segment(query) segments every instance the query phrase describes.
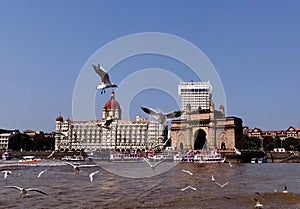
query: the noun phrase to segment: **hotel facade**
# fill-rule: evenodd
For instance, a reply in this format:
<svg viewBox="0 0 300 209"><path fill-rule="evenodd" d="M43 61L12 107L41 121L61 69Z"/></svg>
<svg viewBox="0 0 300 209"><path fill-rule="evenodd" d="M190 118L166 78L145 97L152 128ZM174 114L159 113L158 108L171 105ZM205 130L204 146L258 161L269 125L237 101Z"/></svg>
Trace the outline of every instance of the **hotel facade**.
<svg viewBox="0 0 300 209"><path fill-rule="evenodd" d="M60 151L72 150L75 151L83 151L87 152L117 150L121 151L130 150L146 150L163 142L163 138L162 134L164 129L164 126L156 121L146 120L137 115L135 120L122 120L121 115L122 111L119 103L115 98L115 93L112 91L111 99L107 101L102 110L102 120L77 121L69 120L71 119L64 120L60 114L56 119L55 150ZM109 129L103 128L99 128L98 124L103 122L110 117L115 119L112 123Z"/></svg>

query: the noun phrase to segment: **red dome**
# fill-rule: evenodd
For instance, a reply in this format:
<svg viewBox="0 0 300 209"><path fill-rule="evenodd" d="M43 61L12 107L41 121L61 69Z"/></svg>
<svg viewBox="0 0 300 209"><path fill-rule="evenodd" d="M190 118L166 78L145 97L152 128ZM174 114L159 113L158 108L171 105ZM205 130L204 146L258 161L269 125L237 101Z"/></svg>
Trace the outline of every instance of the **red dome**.
<svg viewBox="0 0 300 209"><path fill-rule="evenodd" d="M60 114L56 119L56 121L63 122L63 118Z"/></svg>
<svg viewBox="0 0 300 209"><path fill-rule="evenodd" d="M112 92L111 97L111 99L107 101L103 108L104 109L120 109L120 106L117 100L115 100L114 92Z"/></svg>

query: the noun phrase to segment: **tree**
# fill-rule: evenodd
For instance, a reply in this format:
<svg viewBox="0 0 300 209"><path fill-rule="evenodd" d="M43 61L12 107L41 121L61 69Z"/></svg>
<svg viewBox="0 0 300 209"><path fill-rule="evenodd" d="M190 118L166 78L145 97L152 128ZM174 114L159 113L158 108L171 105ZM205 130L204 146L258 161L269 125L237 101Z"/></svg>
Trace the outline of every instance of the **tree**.
<svg viewBox="0 0 300 209"><path fill-rule="evenodd" d="M265 151L269 151L274 150L274 149L276 146L275 142L274 144L274 139L270 136L266 136L265 138L264 136L263 142L263 146Z"/></svg>
<svg viewBox="0 0 300 209"><path fill-rule="evenodd" d="M293 137L290 137L286 139L283 142L283 147L284 147L286 151L299 151L300 144L300 140Z"/></svg>
<svg viewBox="0 0 300 209"><path fill-rule="evenodd" d="M253 150L258 150L260 146L260 139L256 137L249 137L246 135L244 135L243 140L243 147L244 149Z"/></svg>
<svg viewBox="0 0 300 209"><path fill-rule="evenodd" d="M23 150L27 151L32 150L33 146L33 142L28 135L22 133L18 133L10 137L8 145L8 148L14 151L19 151Z"/></svg>

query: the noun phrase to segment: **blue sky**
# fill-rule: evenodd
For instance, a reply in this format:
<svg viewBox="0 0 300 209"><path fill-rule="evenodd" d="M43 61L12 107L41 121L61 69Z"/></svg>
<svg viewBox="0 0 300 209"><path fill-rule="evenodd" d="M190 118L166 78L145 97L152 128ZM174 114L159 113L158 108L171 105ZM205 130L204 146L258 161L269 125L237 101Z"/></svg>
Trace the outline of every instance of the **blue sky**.
<svg viewBox="0 0 300 209"><path fill-rule="evenodd" d="M175 35L191 42L204 52L213 64L222 81L226 96L226 111L228 116L237 116L243 119L244 125L266 129L287 129L290 125L300 127L299 109L300 105L299 91L300 87L298 83L300 72L299 56L300 52L300 12L300 1L138 1L86 1L56 0L46 1L30 0L24 1L0 0L0 74L1 105L0 112L0 128L41 130L49 132L55 130L55 119L60 111L65 118L72 117L72 96L77 77L85 63L97 50L113 40L131 34L145 32L161 32ZM111 72L111 79L118 82L137 69L156 67L177 70L186 80L198 80L192 75L179 70L185 67L173 61L167 61L160 57L149 58L141 56L126 60L116 66ZM165 94L151 89L137 95L133 100L130 115L142 114L138 107L143 103L169 111L176 108L176 103ZM97 94L95 110L98 115L104 103L110 96L110 90L104 95Z"/></svg>

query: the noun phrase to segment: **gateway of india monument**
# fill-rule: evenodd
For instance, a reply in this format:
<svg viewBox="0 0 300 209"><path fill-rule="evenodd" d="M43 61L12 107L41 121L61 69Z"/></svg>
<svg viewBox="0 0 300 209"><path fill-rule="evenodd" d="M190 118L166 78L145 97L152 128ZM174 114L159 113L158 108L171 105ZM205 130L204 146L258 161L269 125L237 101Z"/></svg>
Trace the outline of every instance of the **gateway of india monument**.
<svg viewBox="0 0 300 209"><path fill-rule="evenodd" d="M235 148L242 149L242 142L243 130L242 119L237 117L225 117L225 110L222 104L218 110L215 109L212 99L212 87L210 82L182 82L179 84L178 93L180 98L181 110L185 110L185 114L180 119L171 121L171 145L177 150L187 150L191 149L195 150L206 149L212 149L231 150Z"/></svg>

